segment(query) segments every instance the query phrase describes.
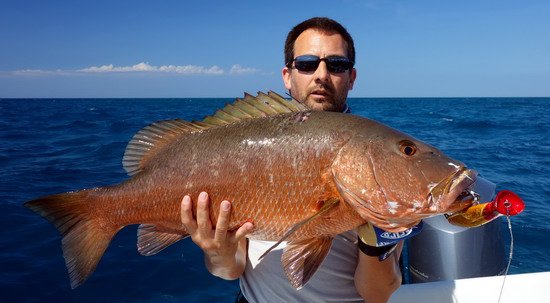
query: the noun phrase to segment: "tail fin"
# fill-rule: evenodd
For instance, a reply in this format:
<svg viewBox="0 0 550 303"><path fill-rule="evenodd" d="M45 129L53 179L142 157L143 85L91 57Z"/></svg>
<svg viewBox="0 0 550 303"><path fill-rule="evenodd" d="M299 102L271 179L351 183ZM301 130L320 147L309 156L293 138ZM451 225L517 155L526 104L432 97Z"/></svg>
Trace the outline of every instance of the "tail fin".
<svg viewBox="0 0 550 303"><path fill-rule="evenodd" d="M92 211L98 206L93 204L99 197L94 190L85 190L81 191L52 195L44 197L23 204L46 219L56 227L63 237L62 242L63 254L70 278L71 286L73 289L80 285L92 274L110 242L112 238L121 227L114 227L107 223L104 218L100 218Z"/></svg>

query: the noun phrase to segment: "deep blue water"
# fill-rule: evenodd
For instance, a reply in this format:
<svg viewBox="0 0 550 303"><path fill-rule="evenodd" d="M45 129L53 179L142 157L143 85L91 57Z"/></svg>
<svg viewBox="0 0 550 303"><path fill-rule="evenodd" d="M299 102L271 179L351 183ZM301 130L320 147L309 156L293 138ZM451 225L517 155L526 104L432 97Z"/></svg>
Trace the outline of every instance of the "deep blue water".
<svg viewBox="0 0 550 303"><path fill-rule="evenodd" d="M21 205L26 201L44 195L117 183L127 178L121 164L125 146L135 132L154 121L175 118L200 119L232 99L36 99L0 100L0 292L4 301L61 301L96 302L102 300L124 302L203 302L207 301L232 302L238 289L238 283L225 281L210 276L204 268L201 251L189 240L183 241L152 257L142 257L136 251L136 227L132 226L121 231L114 239L92 277L81 287L71 291L62 255L59 235L53 226ZM512 219L515 241L514 258L510 273L550 271L550 155L550 98L401 98L389 99L357 98L349 100L354 113L378 120L436 146L451 156L478 170L483 177L497 184L497 189L509 189L519 194L528 205L524 213Z"/></svg>

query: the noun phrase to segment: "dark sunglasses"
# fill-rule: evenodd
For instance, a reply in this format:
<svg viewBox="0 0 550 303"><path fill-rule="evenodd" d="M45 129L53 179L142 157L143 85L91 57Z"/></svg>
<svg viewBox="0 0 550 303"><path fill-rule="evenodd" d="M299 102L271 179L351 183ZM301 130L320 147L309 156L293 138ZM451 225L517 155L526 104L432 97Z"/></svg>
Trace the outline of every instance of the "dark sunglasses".
<svg viewBox="0 0 550 303"><path fill-rule="evenodd" d="M294 66L298 71L305 72L311 72L316 71L321 61L324 61L327 66L328 71L332 73L342 73L352 68L355 62L350 61L348 58L340 56L332 56L321 58L317 56L311 55L303 55L295 58L288 62L287 65L288 68L292 68L292 64L294 61Z"/></svg>

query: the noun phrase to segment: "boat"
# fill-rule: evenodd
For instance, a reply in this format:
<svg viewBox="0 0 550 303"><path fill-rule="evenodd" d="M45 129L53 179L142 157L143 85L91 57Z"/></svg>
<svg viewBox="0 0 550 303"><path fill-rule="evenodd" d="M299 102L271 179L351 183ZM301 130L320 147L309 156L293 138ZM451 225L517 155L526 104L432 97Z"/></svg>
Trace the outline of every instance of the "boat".
<svg viewBox="0 0 550 303"><path fill-rule="evenodd" d="M499 218L479 227L471 228L462 227L450 224L444 216L436 216L424 220L424 227L421 233L407 241L403 260L404 283L391 298L390 303L434 302L438 303L457 302L548 302L550 279L550 272L507 275L511 253L506 250L505 242L513 237L505 237L506 233L503 229L502 218ZM491 201L495 193L496 185L483 178L478 178L475 184L474 191L478 193L481 201ZM512 250L514 245L508 245Z"/></svg>
<svg viewBox="0 0 550 303"><path fill-rule="evenodd" d="M518 274L504 276L498 276L471 278L423 283L406 284L401 286L390 298L389 303L474 303L478 302L487 303L513 303L522 302L529 303L548 302L550 294L550 271L546 272Z"/></svg>

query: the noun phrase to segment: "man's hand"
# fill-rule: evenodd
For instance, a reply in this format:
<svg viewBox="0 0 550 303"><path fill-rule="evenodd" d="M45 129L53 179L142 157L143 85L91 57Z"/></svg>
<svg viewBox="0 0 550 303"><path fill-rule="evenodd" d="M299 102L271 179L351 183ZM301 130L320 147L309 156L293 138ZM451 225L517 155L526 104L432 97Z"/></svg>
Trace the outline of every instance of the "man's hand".
<svg viewBox="0 0 550 303"><path fill-rule="evenodd" d="M245 223L235 231L228 231L229 222L231 211L231 203L225 200L221 202L220 210L215 228L213 228L210 218L210 202L207 193L201 192L197 201L197 210L196 219L193 215L193 205L190 197L186 195L183 199L181 205L181 219L182 223L194 242L202 249L205 255L205 262L208 269L213 275L226 279L236 279L243 273L246 263L246 240L245 236L253 230L253 225L249 222Z"/></svg>

